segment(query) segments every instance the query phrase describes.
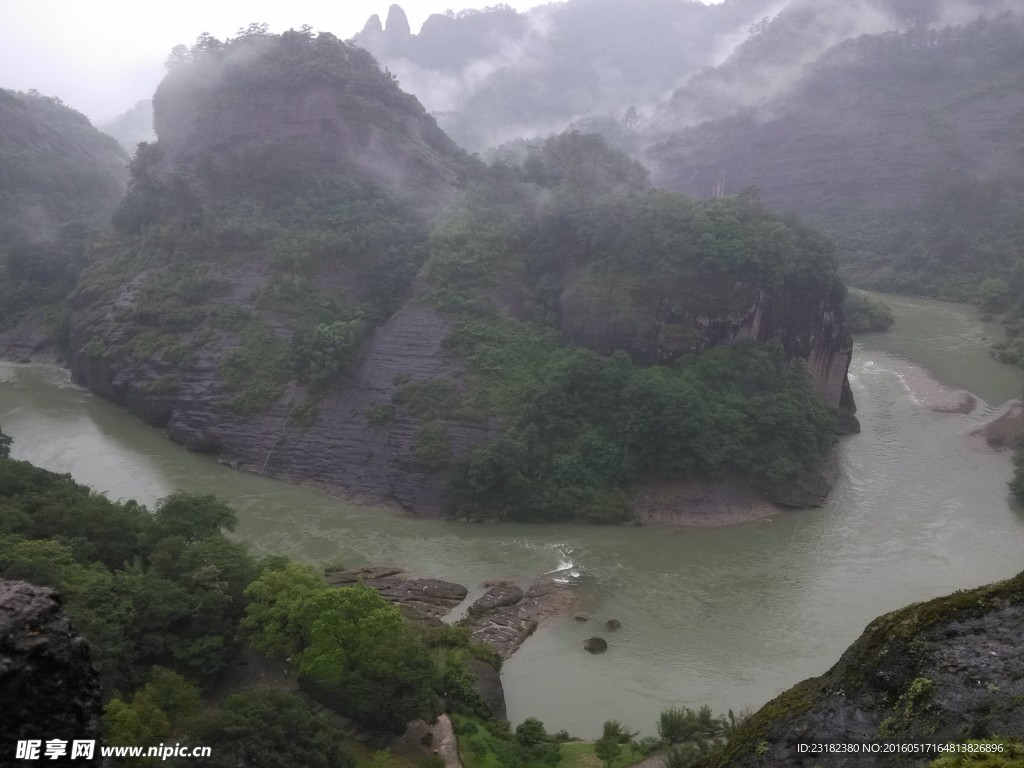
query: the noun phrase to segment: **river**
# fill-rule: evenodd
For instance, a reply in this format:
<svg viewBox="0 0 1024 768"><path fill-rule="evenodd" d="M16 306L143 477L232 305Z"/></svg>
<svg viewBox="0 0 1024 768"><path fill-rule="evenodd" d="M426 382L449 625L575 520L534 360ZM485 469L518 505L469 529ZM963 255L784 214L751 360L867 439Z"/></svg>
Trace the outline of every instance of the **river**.
<svg viewBox="0 0 1024 768"><path fill-rule="evenodd" d="M980 323L969 306L887 296L898 320L893 332L859 338L851 378L864 432L840 441L842 478L824 508L782 513L771 519L726 528L667 530L651 528L467 524L411 519L386 511L355 507L316 491L232 471L207 456L188 453L136 419L70 383L65 372L53 367L0 364L0 424L14 439L13 456L68 473L115 498L134 498L148 504L177 488L220 494L240 512L239 535L259 554L279 553L320 565L398 564L414 572L467 584L474 599L486 578L530 579L557 569L578 574L579 609L595 617L588 625L568 619L546 623L505 666L503 673L511 720L539 716L549 728L593 737L611 717L653 735L658 714L664 706L709 704L716 710L755 708L799 680L826 671L874 616L909 603L1013 575L1024 566L1024 514L1008 501L1009 455L993 451L968 434L1024 386L1024 374L989 359L986 338L998 338L999 327ZM927 406L940 387L936 380L973 392L983 400L972 414L937 413ZM607 617L621 620L605 655L589 656L580 645Z"/></svg>

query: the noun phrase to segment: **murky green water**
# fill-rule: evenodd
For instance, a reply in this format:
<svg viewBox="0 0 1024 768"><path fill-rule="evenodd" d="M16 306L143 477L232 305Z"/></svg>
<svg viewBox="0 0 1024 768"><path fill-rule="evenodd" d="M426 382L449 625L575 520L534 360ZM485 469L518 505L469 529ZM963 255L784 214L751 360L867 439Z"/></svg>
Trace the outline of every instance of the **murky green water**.
<svg viewBox="0 0 1024 768"><path fill-rule="evenodd" d="M152 501L178 487L221 494L238 509L242 521L238 533L259 552L279 553L314 562L399 564L415 572L458 581L472 588L492 577L527 579L572 564L580 573L580 608L602 621L613 616L623 622L604 656L590 657L580 645L598 627L569 620L546 624L506 666L503 674L512 720L536 714L551 728L592 736L611 717L651 734L663 706L710 704L717 709L756 707L793 683L827 669L874 616L904 604L1009 576L1024 568L1024 514L1009 504L1005 484L1011 473L1007 454L996 454L968 434L989 415L984 404L972 415L935 413L923 404L935 381L906 358L926 364L941 380L997 403L1020 392L1024 376L989 359L982 338L996 333L964 306L886 297L898 315L898 327L891 335L862 338L851 374L864 432L841 442L843 477L824 509L782 513L773 519L729 528L678 530L570 526L470 525L408 519L386 512L356 508L311 490L230 471L206 456L189 454L137 420L71 384L58 368L0 364L0 425L15 438L14 455L68 473L114 497Z"/></svg>

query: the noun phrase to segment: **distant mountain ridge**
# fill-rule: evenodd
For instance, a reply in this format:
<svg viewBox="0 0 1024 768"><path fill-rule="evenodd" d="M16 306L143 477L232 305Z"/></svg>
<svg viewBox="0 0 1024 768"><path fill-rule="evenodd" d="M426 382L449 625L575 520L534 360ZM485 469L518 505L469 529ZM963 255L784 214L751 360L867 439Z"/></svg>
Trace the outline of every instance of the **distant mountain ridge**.
<svg viewBox="0 0 1024 768"><path fill-rule="evenodd" d="M687 76L726 53L747 35L748 25L774 12L779 0L732 0L709 6L695 0L645 0L625 4L616 0L572 0L520 13L504 5L429 17L417 34L412 34L401 6L392 5L385 25L373 16L353 41L369 50L400 79L404 87L418 97L457 141L475 151L515 138L561 132L575 120L599 114L621 115L629 106L648 111Z"/></svg>
<svg viewBox="0 0 1024 768"><path fill-rule="evenodd" d="M863 36L841 43L804 68L794 84L758 105L696 125L675 118L671 101L646 136L650 144L646 156L658 184L699 197L714 197L754 186L765 205L813 217L838 243L845 273L859 285L974 301L985 279L1001 281L987 290L995 308L1008 306L1024 293L1020 258L1024 229L1020 224L1024 206L1024 16L1008 13L955 26L915 26L905 31Z"/></svg>
<svg viewBox="0 0 1024 768"><path fill-rule="evenodd" d="M964 26L936 29L924 27L849 40L832 48L805 69L792 86L760 106L688 128L665 130L650 152L658 181L698 197L730 194L747 187L757 187L766 205L801 211L843 206L887 207L919 203L935 175L987 177L1024 173L1024 157L1016 127L1024 116L1024 82L1018 66L1024 53L1024 23L1020 16L1006 16L993 21L983 19Z"/></svg>

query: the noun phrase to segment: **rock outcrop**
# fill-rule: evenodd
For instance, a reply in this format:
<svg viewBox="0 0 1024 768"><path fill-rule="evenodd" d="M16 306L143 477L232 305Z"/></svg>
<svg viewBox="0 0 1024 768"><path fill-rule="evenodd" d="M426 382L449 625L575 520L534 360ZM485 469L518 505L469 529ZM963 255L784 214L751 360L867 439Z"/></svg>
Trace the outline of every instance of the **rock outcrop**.
<svg viewBox="0 0 1024 768"><path fill-rule="evenodd" d="M486 592L469 606L463 621L469 627L472 639L488 644L504 659L510 658L542 622L557 615L566 615L574 604L575 596L572 590L548 576L542 576L525 588L512 582L503 581L491 585ZM439 626L442 619L463 603L468 593L465 586L432 578L416 578L399 567L377 567L327 572L327 581L334 586L343 587L361 583L374 589L386 599L398 606L409 619L428 625ZM494 719L505 720L507 715L503 688L498 670L483 661L469 659L466 666L474 679L474 688L480 700Z"/></svg>
<svg viewBox="0 0 1024 768"><path fill-rule="evenodd" d="M98 674L91 664L88 643L74 628L62 610L60 596L53 590L18 581L0 581L0 753L5 761L12 760L18 740L66 740L69 746L75 740L97 740L102 704ZM93 760L77 759L73 765L100 765L98 748Z"/></svg>
<svg viewBox="0 0 1024 768"><path fill-rule="evenodd" d="M86 353L85 328L73 325L70 365L73 381L132 411L151 424L166 427L172 439L193 450L217 453L222 463L257 474L316 485L365 503L393 503L416 514L443 515L448 500L447 471L417 454L417 439L425 420L399 407L386 424L371 423L372 409L390 406L402 382L459 381L464 372L457 358L442 347L448 331L446 322L430 307L414 307L397 314L375 331L359 364L349 376L333 385L318 403L315 423L298 427L288 418L305 393L295 386L265 412L241 417L227 406L230 395L223 386L219 370L220 360L235 347L229 343L213 349L195 349L195 362L185 370L121 356L94 357ZM493 421L452 420L446 421L452 460L465 455L473 446L498 433ZM174 371L177 383L173 390L163 391L149 384ZM122 300L130 300L127 288Z"/></svg>
<svg viewBox="0 0 1024 768"><path fill-rule="evenodd" d="M805 360L814 382L826 403L840 413L840 432L847 433L859 432L854 399L847 375L852 358L853 344L840 303L818 291L805 290L800 286L767 291L753 284L745 286L709 275L676 293L676 303L689 311L676 313L668 322L654 312L658 304L645 291L591 281L576 281L561 295L562 333L571 341L603 353L626 349L634 359L647 364L669 362L687 353L748 340L780 343L787 360Z"/></svg>
<svg viewBox="0 0 1024 768"><path fill-rule="evenodd" d="M503 582L495 585L469 607L467 614L473 638L492 645L503 658L509 658L538 627L542 622L551 617L570 613L575 600L575 593L565 585L548 576L542 576L525 588L511 582Z"/></svg>
<svg viewBox="0 0 1024 768"><path fill-rule="evenodd" d="M722 754L700 764L706 768L802 768L812 766L831 768L911 767L927 765L940 755L923 752L800 753L796 746L802 743L831 744L941 744L1000 736L1020 738L1024 731L1024 604L1024 572L1010 580L903 608L874 620L831 670L822 676L802 682L769 703L743 723Z"/></svg>
<svg viewBox="0 0 1024 768"><path fill-rule="evenodd" d="M389 601L399 606L403 613L412 620L429 623L436 623L465 600L468 590L462 585L431 578L415 578L399 568L379 567L345 571L332 571L327 573L327 580L331 585L342 587L361 583L372 588Z"/></svg>

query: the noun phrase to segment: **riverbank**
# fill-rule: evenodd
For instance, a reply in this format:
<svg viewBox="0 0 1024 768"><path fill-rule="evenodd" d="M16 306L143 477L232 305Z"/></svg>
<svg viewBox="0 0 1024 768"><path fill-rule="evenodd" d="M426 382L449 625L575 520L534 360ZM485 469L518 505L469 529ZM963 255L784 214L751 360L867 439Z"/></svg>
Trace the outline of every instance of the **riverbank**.
<svg viewBox="0 0 1024 768"><path fill-rule="evenodd" d="M538 716L551 729L596 738L605 719L615 718L649 735L664 707L709 705L716 711L755 708L798 681L825 671L873 618L886 610L1009 576L1018 571L1024 516L1008 503L1009 460L968 434L983 425L988 409L981 405L973 414L937 413L917 402L900 377L907 361L878 350L864 337L852 369L863 433L840 440L840 481L822 508L774 515L757 524L694 527L477 524L419 519L358 507L310 489L230 470L206 455L190 453L115 406L71 385L61 369L0 364L0 423L14 438L14 456L71 475L114 498L133 498L148 505L178 488L220 495L239 512L237 535L259 556L281 554L312 565L393 563L409 572L468 586L470 603L487 591L483 583L498 576L525 586L545 572L578 573L575 610L596 617L592 622L550 619L503 665L502 677L511 721ZM943 355L946 363L979 376L977 392L993 390L989 376L1022 375L991 360L982 340L977 360L955 343ZM973 308L943 305L938 315L923 307L917 324L940 341L975 320ZM605 654L591 656L581 646L608 617L622 621ZM1022 384L1019 377L1001 388L1019 394ZM913 343L900 353L915 361Z"/></svg>
<svg viewBox="0 0 1024 768"><path fill-rule="evenodd" d="M767 500L763 492L738 476L714 480L694 480L686 482L658 483L645 486L634 498L634 507L639 521L644 525L664 527L721 527L770 518L782 512L783 508Z"/></svg>

